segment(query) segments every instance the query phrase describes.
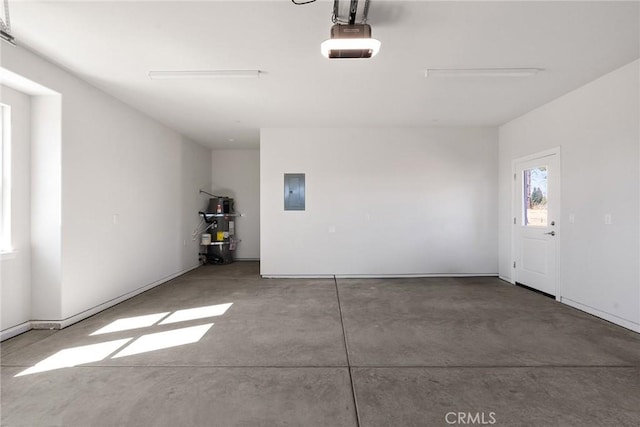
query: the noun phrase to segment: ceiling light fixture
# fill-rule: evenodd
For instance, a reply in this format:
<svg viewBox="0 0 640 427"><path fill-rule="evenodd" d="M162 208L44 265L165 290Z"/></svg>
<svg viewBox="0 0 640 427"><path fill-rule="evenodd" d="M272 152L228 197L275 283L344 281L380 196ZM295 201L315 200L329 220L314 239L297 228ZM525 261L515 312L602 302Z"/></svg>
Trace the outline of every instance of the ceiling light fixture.
<svg viewBox="0 0 640 427"><path fill-rule="evenodd" d="M425 77L527 77L535 75L544 70L539 68L471 68L467 69L427 69L425 72Z"/></svg>
<svg viewBox="0 0 640 427"><path fill-rule="evenodd" d="M339 0L334 0L332 19L333 25L330 31L330 38L321 43L321 51L322 55L331 59L344 58L370 58L376 55L380 48L381 44L378 40L371 38L371 27L367 23L370 0L365 0L363 8L358 11L358 0L343 1L341 4ZM315 0L291 0L295 5L303 5L315 2ZM360 12L359 23L356 23L358 12Z"/></svg>
<svg viewBox="0 0 640 427"><path fill-rule="evenodd" d="M321 45L321 53L326 57L331 59L342 58L370 58L376 55L380 48L381 44L378 40L371 38L371 27L367 24L354 24L350 25L336 24L331 29L331 38L324 41Z"/></svg>
<svg viewBox="0 0 640 427"><path fill-rule="evenodd" d="M148 75L152 79L199 79L222 78L258 78L262 72L259 70L178 70L176 71L149 71Z"/></svg>

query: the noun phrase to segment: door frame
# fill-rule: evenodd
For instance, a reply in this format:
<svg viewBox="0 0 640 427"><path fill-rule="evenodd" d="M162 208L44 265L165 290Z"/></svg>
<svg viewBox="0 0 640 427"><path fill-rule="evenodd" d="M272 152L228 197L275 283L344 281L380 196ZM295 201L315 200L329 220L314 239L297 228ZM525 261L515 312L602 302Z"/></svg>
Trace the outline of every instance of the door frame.
<svg viewBox="0 0 640 427"><path fill-rule="evenodd" d="M516 259L517 235L516 231L517 223L517 214L515 206L516 202L520 202L521 197L520 193L520 189L516 187L516 164L524 162L539 159L555 155L557 159L557 163L559 171L556 178L559 194L557 195L558 205L556 208L556 227L557 233L555 237L556 245L556 252L555 256L556 268L554 284L556 301L562 301L561 272L560 256L562 229L561 213L562 203L561 199L562 189L561 174L562 176L561 147L556 147L513 159L511 169L511 215L510 219L511 225L511 282L514 286L517 283L516 270L513 266Z"/></svg>

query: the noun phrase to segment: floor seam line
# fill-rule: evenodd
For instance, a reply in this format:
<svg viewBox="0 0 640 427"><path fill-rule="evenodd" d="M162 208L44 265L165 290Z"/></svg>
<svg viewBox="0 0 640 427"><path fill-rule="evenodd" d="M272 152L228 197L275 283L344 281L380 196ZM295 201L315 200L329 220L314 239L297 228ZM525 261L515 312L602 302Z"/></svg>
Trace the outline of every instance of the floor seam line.
<svg viewBox="0 0 640 427"><path fill-rule="evenodd" d="M342 369L346 368L357 369L511 369L534 368L550 369L579 368L596 368L619 369L640 368L640 365L488 365L484 366L462 365L451 365L447 366L439 365L76 365L68 368L234 368L243 369L247 368L304 369L316 369L320 368L331 369ZM8 364L4 365L0 365L3 368L28 368L34 366L29 364Z"/></svg>
<svg viewBox="0 0 640 427"><path fill-rule="evenodd" d="M338 285L336 276L333 274L333 279L335 287L336 295L342 330L343 339L345 350L346 357L347 361L347 365L352 396L356 418L356 425L359 427L361 426L360 417L360 413L358 408L358 404L356 394L352 372L352 366L350 361L349 350L346 334L343 315L339 293Z"/></svg>
<svg viewBox="0 0 640 427"><path fill-rule="evenodd" d="M444 369L506 369L529 368L544 368L548 369L563 368L606 368L610 369L617 368L640 368L640 365L450 365L446 366L442 365L351 365L351 368L362 369Z"/></svg>
<svg viewBox="0 0 640 427"><path fill-rule="evenodd" d="M219 368L242 369L248 369L252 368L263 369L343 369L348 368L348 366L342 365L338 366L334 365L333 366L315 365L303 365L297 366L293 365L289 366L285 365L77 365L70 368ZM12 367L29 367L27 366L9 366Z"/></svg>

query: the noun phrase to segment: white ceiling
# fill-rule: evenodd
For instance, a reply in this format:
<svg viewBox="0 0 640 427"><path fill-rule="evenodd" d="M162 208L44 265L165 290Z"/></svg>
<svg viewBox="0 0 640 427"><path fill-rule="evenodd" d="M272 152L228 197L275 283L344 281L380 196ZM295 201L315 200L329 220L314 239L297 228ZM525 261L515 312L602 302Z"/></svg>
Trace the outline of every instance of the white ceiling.
<svg viewBox="0 0 640 427"><path fill-rule="evenodd" d="M499 1L486 2L372 1L369 15L374 37L383 42L379 55L369 60L327 60L320 55L319 45L330 34L332 1L322 1L299 7L288 1L235 1L211 1L11 2L12 28L17 40L107 92L204 145L217 148L258 147L260 127L412 127L435 126L496 126L504 123L633 60L640 57L640 3L636 1L541 2ZM426 68L492 68L496 67L538 67L546 70L531 78L424 78ZM265 72L257 79L173 80L149 80L148 70L182 70L186 69L258 69Z"/></svg>

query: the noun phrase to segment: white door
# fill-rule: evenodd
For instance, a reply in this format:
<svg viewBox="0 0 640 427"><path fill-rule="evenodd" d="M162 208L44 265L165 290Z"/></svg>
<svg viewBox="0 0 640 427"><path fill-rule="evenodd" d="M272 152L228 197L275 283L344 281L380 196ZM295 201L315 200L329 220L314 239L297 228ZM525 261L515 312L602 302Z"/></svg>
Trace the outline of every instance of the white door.
<svg viewBox="0 0 640 427"><path fill-rule="evenodd" d="M560 172L559 151L554 151L514 161L514 219L514 270L515 282L525 285L554 296L560 297L557 287L557 266L558 228L560 197Z"/></svg>

